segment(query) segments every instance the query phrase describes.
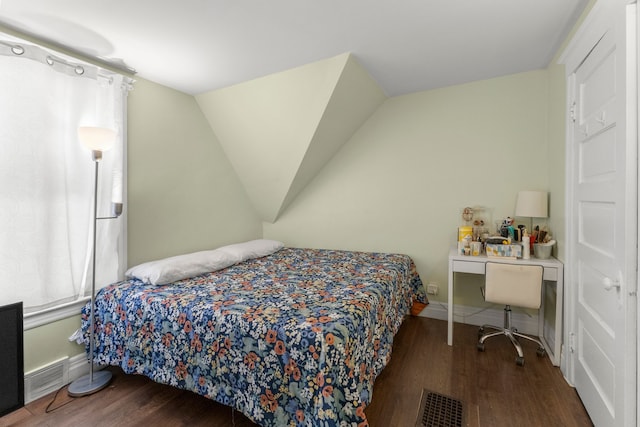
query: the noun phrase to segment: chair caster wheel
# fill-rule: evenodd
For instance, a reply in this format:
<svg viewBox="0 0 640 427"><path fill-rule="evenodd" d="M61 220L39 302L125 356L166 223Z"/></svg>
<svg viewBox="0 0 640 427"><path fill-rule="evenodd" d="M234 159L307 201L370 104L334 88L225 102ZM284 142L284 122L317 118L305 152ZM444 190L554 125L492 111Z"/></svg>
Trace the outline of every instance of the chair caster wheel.
<svg viewBox="0 0 640 427"><path fill-rule="evenodd" d="M484 352L485 351L485 347L484 343L480 342L478 342L477 345L477 350L481 352Z"/></svg>
<svg viewBox="0 0 640 427"><path fill-rule="evenodd" d="M537 356L540 357L544 357L546 353L546 350L542 347L541 347L537 349Z"/></svg>
<svg viewBox="0 0 640 427"><path fill-rule="evenodd" d="M521 357L517 356L516 359L516 364L519 366L524 366L524 357Z"/></svg>

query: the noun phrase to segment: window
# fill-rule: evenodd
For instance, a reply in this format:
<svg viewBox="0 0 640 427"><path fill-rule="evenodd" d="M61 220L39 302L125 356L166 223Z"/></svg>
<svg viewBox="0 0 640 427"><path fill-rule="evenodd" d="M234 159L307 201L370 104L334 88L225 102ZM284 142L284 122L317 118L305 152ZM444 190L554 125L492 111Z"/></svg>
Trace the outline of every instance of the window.
<svg viewBox="0 0 640 427"><path fill-rule="evenodd" d="M126 171L124 160L124 146L126 134L126 96L131 82L129 78L42 48L12 37L0 35L0 305L22 301L27 314L85 299L91 288L91 251L94 166L90 151L79 143L77 133L78 126L102 126L116 129L119 140L113 150L103 153L98 186L98 216L110 216L112 181ZM126 206L124 214L117 219L98 221L97 231L96 288L102 287L122 277L126 262Z"/></svg>

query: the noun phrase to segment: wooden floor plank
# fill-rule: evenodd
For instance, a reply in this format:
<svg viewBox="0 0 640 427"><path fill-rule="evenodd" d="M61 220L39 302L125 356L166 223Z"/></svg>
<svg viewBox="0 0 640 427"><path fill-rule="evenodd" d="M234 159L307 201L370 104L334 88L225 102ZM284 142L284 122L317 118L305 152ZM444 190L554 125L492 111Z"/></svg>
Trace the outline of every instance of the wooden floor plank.
<svg viewBox="0 0 640 427"><path fill-rule="evenodd" d="M567 427L592 426L591 422L575 390L567 384L558 368L553 366L547 357L537 358L535 344L524 343L525 367L515 365L515 351L508 340L498 336L487 341L485 353L476 350L477 328L469 325L456 324L453 347L446 344L447 324L443 321L418 317L408 317L404 322L395 340L391 361L376 380L372 401L365 411L371 427L405 427L414 425L419 408L422 389L427 389L462 401L466 425L472 427L499 426L540 426L561 425ZM0 419L0 427L59 426L224 426L247 427L256 426L249 419L227 407L192 393L155 383L142 376L127 375L117 368L109 368L115 376L107 388L93 395L74 399L68 397L65 390L61 391L52 407L70 402L50 413L45 413L46 406L53 400L53 394L46 396Z"/></svg>

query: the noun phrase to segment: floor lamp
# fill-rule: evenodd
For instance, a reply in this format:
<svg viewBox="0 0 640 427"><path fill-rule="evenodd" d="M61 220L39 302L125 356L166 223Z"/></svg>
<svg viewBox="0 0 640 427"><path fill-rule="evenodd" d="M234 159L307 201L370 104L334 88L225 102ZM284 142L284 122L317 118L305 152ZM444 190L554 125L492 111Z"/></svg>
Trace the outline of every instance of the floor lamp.
<svg viewBox="0 0 640 427"><path fill-rule="evenodd" d="M93 209L93 223L92 275L90 309L89 370L89 374L81 377L72 382L68 388L68 394L73 397L77 397L92 394L106 387L112 379L111 371L104 370L94 372L93 358L95 345L94 341L95 309L96 231L97 219L116 219L122 212L122 206L121 197L119 202L115 194L111 197L114 201L112 205L112 217L97 217L98 181L99 163L102 158L102 152L111 149L115 142L116 133L112 129L93 127L78 127L78 135L80 142L92 151L92 159L95 165ZM117 189L115 184L113 190L121 192L121 180Z"/></svg>

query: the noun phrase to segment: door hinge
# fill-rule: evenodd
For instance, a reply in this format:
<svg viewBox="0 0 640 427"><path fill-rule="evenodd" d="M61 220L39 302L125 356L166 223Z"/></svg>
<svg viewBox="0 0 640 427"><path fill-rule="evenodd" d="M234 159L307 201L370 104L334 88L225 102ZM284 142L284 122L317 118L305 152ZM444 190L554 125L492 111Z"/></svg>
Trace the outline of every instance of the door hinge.
<svg viewBox="0 0 640 427"><path fill-rule="evenodd" d="M572 121L574 124L576 121L576 103L577 102L573 101L570 107L569 114Z"/></svg>
<svg viewBox="0 0 640 427"><path fill-rule="evenodd" d="M574 353L575 351L575 333L571 332L569 335L569 349L570 353Z"/></svg>

